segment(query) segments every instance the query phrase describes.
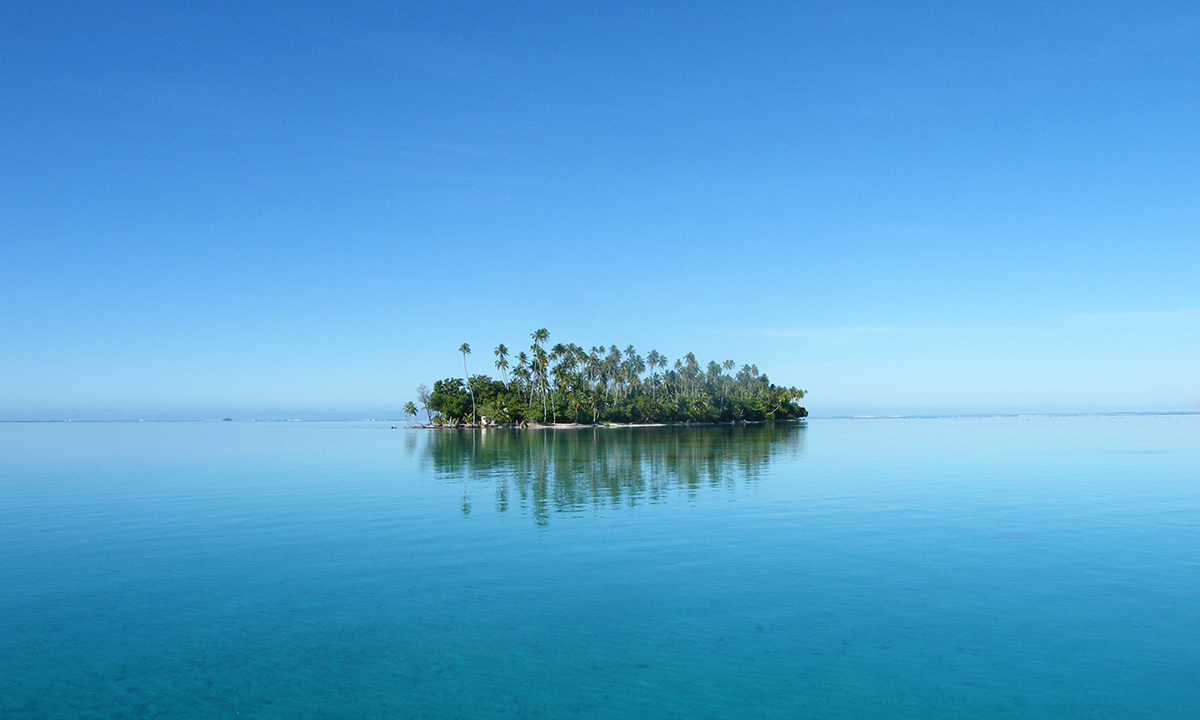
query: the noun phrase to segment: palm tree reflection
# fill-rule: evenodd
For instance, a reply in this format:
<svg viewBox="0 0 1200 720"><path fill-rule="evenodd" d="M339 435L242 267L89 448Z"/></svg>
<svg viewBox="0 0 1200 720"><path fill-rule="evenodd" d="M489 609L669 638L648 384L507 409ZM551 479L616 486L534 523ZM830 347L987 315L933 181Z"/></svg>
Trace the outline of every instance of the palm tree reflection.
<svg viewBox="0 0 1200 720"><path fill-rule="evenodd" d="M603 429L491 430L431 430L420 450L423 461L442 482L463 483L462 513L470 514L470 494L488 489L494 493L496 512L519 511L529 513L540 526L548 524L552 513L575 512L589 508L630 507L643 503L663 502L674 496L696 497L701 490L716 488L736 489L740 485L758 482L774 459L801 456L804 448L805 426L796 423L690 428L680 427Z"/></svg>

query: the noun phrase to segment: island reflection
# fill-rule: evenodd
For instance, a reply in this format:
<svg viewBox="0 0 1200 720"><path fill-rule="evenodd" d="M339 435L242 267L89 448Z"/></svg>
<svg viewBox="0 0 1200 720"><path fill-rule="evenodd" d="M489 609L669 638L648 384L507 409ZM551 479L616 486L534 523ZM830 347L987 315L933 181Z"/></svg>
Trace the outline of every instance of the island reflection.
<svg viewBox="0 0 1200 720"><path fill-rule="evenodd" d="M530 514L538 525L547 525L553 512L576 512L587 508L626 507L669 500L672 495L691 498L704 488L733 488L758 481L773 460L802 455L806 426L796 423L769 423L748 426L599 428L528 430L440 430L427 432L425 443L418 443L421 461L442 482L463 483L463 514L468 515L482 493L493 494L496 512L514 510Z"/></svg>

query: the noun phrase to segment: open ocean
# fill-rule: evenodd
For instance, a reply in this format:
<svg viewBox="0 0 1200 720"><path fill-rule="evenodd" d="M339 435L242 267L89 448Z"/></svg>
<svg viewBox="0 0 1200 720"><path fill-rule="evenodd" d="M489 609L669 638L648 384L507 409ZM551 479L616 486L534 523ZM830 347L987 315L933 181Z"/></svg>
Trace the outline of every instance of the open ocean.
<svg viewBox="0 0 1200 720"><path fill-rule="evenodd" d="M755 718L1200 718L1200 417L1195 414L813 420L806 425L537 431L391 431L388 423L0 423L0 717L5 718Z"/></svg>

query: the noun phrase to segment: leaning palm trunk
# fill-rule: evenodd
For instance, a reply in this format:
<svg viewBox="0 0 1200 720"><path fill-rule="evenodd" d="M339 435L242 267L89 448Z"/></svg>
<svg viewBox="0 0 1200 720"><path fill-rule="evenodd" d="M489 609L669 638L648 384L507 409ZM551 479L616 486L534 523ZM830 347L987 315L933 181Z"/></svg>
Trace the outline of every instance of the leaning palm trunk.
<svg viewBox="0 0 1200 720"><path fill-rule="evenodd" d="M471 386L469 373L467 369L466 357L471 351L469 344L465 343L459 349L463 355L464 363L464 377L466 381L467 388L470 394L472 402L472 425L476 422L477 411L473 389Z"/></svg>

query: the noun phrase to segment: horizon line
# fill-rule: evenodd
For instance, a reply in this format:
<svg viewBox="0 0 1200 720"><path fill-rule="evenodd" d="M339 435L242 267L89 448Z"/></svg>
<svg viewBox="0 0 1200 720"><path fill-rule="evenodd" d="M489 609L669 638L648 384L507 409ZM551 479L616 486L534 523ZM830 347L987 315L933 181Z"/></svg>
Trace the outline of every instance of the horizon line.
<svg viewBox="0 0 1200 720"><path fill-rule="evenodd" d="M925 419L977 418L1061 417L1082 416L1177 416L1200 415L1200 410L1104 410L1076 411L1065 410L1061 411L950 412L866 414L862 413L818 415L807 415L805 419ZM334 422L407 422L404 418L372 417L368 418L338 417L316 418L276 418L217 418L97 419L75 418L41 419L32 418L0 419L0 424L110 423L115 424L159 423L311 423Z"/></svg>

